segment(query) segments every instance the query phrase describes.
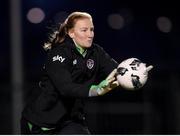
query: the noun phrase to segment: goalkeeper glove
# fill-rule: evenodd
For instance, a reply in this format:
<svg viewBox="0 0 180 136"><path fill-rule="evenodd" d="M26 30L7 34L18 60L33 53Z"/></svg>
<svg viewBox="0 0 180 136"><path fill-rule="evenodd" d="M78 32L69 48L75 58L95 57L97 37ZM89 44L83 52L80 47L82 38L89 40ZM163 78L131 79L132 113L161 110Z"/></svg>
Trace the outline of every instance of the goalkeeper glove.
<svg viewBox="0 0 180 136"><path fill-rule="evenodd" d="M117 81L115 76L117 71L117 69L114 69L107 77L106 79L101 82L99 83L101 84L96 85L92 85L89 92L89 96L94 96L103 95L112 90L116 87L120 85L119 84L118 81Z"/></svg>

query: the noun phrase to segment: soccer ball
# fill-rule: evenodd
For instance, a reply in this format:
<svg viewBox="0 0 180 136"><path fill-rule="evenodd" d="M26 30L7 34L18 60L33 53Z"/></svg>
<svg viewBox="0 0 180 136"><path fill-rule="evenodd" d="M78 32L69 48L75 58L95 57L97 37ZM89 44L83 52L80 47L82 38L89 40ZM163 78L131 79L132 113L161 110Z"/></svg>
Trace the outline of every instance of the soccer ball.
<svg viewBox="0 0 180 136"><path fill-rule="evenodd" d="M142 63L139 59L135 58L130 58L128 59L127 59L122 62L118 65L117 72L117 81L119 82L120 86L124 88L124 89L131 90L135 90L139 89L144 86L144 85L146 82L148 78L148 73L147 68L145 63Z"/></svg>

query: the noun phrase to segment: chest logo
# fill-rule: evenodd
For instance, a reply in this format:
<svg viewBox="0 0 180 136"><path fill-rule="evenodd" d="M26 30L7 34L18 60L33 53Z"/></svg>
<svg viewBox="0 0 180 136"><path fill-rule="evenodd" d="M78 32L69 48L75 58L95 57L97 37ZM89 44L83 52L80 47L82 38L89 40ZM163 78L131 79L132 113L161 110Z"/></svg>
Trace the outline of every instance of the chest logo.
<svg viewBox="0 0 180 136"><path fill-rule="evenodd" d="M66 59L61 56L58 55L53 57L53 61L60 61L61 63Z"/></svg>
<svg viewBox="0 0 180 136"><path fill-rule="evenodd" d="M90 59L88 59L86 63L88 68L88 69L92 69L94 66L94 60Z"/></svg>

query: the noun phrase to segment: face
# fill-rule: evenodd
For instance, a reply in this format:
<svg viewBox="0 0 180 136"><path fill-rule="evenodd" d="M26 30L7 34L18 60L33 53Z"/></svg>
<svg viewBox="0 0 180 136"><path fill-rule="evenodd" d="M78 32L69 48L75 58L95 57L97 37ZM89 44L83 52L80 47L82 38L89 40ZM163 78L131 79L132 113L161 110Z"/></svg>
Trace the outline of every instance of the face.
<svg viewBox="0 0 180 136"><path fill-rule="evenodd" d="M91 47L93 41L94 35L94 28L92 20L91 20L87 18L83 18L85 19L81 19L77 20L75 25L74 28L72 28L69 32L70 37L77 43L75 44L77 44L83 48L87 48Z"/></svg>

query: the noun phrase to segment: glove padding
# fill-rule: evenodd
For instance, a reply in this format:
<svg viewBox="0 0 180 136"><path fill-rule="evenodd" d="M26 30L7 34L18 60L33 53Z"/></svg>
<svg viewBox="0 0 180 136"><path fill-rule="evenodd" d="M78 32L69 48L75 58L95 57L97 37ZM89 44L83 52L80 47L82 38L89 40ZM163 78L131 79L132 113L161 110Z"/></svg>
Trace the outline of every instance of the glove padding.
<svg viewBox="0 0 180 136"><path fill-rule="evenodd" d="M119 86L119 84L117 80L116 81L116 77L117 69L114 69L108 76L105 80L104 80L98 85L92 85L90 89L91 95L91 96L102 95L103 95L110 91L118 86Z"/></svg>

